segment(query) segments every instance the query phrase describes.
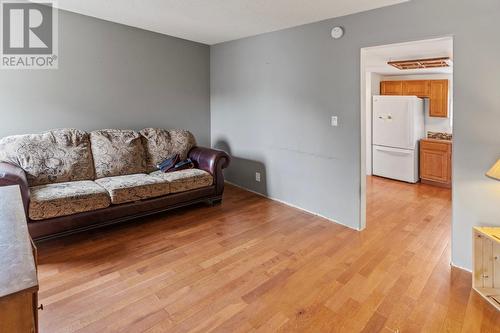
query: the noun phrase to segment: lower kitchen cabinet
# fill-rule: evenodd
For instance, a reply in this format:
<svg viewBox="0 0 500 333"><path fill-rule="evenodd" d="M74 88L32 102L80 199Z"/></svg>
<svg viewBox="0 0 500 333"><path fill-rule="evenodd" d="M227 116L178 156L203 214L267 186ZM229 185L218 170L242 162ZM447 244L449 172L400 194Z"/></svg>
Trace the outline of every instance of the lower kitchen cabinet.
<svg viewBox="0 0 500 333"><path fill-rule="evenodd" d="M452 157L452 142L447 140L427 139L420 140L420 177L422 182L445 187L451 187L452 173L451 175Z"/></svg>

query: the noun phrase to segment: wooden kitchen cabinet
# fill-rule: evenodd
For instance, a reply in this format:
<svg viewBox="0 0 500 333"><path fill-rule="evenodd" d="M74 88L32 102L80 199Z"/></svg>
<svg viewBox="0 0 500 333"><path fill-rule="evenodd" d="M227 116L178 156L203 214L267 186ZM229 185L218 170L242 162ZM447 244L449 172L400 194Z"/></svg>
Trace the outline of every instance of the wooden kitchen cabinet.
<svg viewBox="0 0 500 333"><path fill-rule="evenodd" d="M428 139L424 139L420 141L420 177L423 183L427 183L447 187L451 187L451 183L452 145L451 141L446 140Z"/></svg>
<svg viewBox="0 0 500 333"><path fill-rule="evenodd" d="M430 98L429 115L432 117L444 117L444 118L448 117L448 80L430 80L430 91L429 100Z"/></svg>
<svg viewBox="0 0 500 333"><path fill-rule="evenodd" d="M403 88L402 87L402 81L383 81L382 80L380 89L381 91L381 95L402 95Z"/></svg>
<svg viewBox="0 0 500 333"><path fill-rule="evenodd" d="M429 116L447 118L448 116L448 104L449 100L448 93L448 80L405 80L403 81L381 81L380 86L381 95L406 95L429 99Z"/></svg>
<svg viewBox="0 0 500 333"><path fill-rule="evenodd" d="M429 97L430 89L430 81L428 80L411 80L409 81L402 81L402 95L407 95L416 96L422 98L424 98Z"/></svg>

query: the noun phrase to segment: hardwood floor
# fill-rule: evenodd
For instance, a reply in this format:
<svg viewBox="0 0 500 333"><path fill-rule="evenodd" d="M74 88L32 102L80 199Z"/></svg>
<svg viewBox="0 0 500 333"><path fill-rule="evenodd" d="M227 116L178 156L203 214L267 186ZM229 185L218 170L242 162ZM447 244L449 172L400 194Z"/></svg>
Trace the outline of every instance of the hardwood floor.
<svg viewBox="0 0 500 333"><path fill-rule="evenodd" d="M213 207L199 206L112 227L39 244L40 300L44 307L40 314L41 332L272 332L490 332L500 332L500 314L471 290L471 273L450 267L450 190L426 185L411 185L378 178L368 178L368 228L362 232L357 232L314 216L231 186L227 187L222 205Z"/></svg>

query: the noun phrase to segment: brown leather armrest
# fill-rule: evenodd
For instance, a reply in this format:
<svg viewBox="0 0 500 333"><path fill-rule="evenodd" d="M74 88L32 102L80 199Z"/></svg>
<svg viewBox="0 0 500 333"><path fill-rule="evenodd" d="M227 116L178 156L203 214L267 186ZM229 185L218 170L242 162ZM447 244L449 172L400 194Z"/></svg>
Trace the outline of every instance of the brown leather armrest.
<svg viewBox="0 0 500 333"><path fill-rule="evenodd" d="M228 166L230 162L230 156L226 153L222 151L203 147L194 147L189 151L188 157L194 162L196 167L200 169L204 170L210 173L214 178L214 182L216 186L216 194L220 196L223 192L224 186L224 178L222 170Z"/></svg>
<svg viewBox="0 0 500 333"><path fill-rule="evenodd" d="M19 185L20 189L26 214L28 217L28 213L29 201L30 197L29 188L26 176L24 170L17 166L4 162L0 162L0 186L4 186Z"/></svg>

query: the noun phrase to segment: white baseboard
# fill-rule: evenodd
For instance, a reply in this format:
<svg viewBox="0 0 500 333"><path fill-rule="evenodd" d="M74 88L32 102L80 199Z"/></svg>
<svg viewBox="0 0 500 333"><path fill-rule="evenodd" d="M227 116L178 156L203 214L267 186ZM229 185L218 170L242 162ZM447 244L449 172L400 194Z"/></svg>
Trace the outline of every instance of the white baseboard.
<svg viewBox="0 0 500 333"><path fill-rule="evenodd" d="M463 267L457 265L452 262L451 261L450 265L456 268L466 271L470 273L472 273L472 271L470 269Z"/></svg>
<svg viewBox="0 0 500 333"><path fill-rule="evenodd" d="M283 204L288 206L302 211L312 215L317 216L326 220L346 227L354 230L359 231L359 229L353 228L350 226L322 215L318 213L313 212L285 201L269 196L244 187L226 180L225 179L225 183L226 183L244 190L266 198Z"/></svg>

